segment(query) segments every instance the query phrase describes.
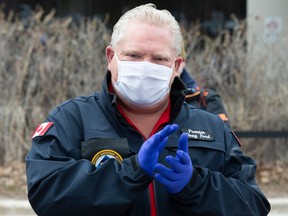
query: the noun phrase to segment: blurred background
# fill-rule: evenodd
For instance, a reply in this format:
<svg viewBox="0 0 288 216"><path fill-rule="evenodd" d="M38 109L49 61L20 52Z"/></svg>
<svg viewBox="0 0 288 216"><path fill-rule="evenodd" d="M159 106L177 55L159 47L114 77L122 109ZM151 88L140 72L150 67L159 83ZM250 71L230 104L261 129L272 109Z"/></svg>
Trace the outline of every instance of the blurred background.
<svg viewBox="0 0 288 216"><path fill-rule="evenodd" d="M228 112L232 127L239 136L243 151L255 159L258 165L257 180L269 195L288 194L287 175L288 150L288 110L287 106L288 92L288 0L191 0L142 1L84 0L79 1L65 0L0 0L0 132L0 192L4 194L26 191L24 158L31 146L31 135L38 124L44 121L50 110L63 101L70 98L88 94L101 89L101 83L106 70L105 48L110 42L111 28L124 12L140 4L151 2L161 9L167 9L174 15L181 25L187 53L186 68L202 87L212 88L219 93Z"/></svg>

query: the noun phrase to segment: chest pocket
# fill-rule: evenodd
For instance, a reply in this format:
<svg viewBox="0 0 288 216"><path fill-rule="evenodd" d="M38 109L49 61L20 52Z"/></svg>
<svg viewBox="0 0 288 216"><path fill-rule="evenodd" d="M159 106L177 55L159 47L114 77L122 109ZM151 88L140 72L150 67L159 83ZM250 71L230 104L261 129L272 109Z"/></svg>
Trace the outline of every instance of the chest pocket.
<svg viewBox="0 0 288 216"><path fill-rule="evenodd" d="M128 143L126 138L95 138L91 139L81 143L82 155L82 157L91 161L96 167L106 160L112 158L113 158L120 162L125 158L129 157L130 155Z"/></svg>
<svg viewBox="0 0 288 216"><path fill-rule="evenodd" d="M223 165L225 161L225 147L224 143L219 142L215 141L193 140L189 139L188 142L188 148L189 154L194 166L198 166L200 167L207 168L214 171L220 171L224 169ZM167 154L175 156L175 154L178 149L178 138L174 137L170 139L169 139L165 149L165 154ZM166 158L162 158L163 161Z"/></svg>

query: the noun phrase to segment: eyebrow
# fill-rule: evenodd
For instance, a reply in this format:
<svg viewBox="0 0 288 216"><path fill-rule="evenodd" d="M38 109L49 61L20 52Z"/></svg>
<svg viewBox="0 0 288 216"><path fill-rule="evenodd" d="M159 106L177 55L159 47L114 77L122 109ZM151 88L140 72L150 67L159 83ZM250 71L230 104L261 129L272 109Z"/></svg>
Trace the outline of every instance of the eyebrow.
<svg viewBox="0 0 288 216"><path fill-rule="evenodd" d="M128 54L133 54L142 56L145 55L144 53L137 49L126 49L128 50L124 50L122 53L123 55ZM164 53L159 53L160 52L156 53L152 53L152 57L155 58L163 58L169 60L173 58L170 58L168 54Z"/></svg>
<svg viewBox="0 0 288 216"><path fill-rule="evenodd" d="M171 60L172 59L168 54L164 53L156 53L154 54L153 52L152 57L155 58L162 58L167 60Z"/></svg>
<svg viewBox="0 0 288 216"><path fill-rule="evenodd" d="M140 54L142 53L138 50L125 50L121 53L126 54L128 53L129 55L131 53L136 54Z"/></svg>

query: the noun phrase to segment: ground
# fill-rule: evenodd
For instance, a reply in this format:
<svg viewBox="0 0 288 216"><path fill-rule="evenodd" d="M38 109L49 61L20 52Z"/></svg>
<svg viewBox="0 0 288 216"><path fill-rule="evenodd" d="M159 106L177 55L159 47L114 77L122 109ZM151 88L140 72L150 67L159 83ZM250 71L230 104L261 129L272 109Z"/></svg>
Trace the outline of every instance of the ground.
<svg viewBox="0 0 288 216"><path fill-rule="evenodd" d="M275 163L267 165L263 166L263 165L258 166L257 177L257 181L261 189L266 196L270 198L275 197L288 197L288 166L284 164L278 163ZM0 165L0 197L5 198L26 199L27 195L26 179L25 170L25 163L15 162L8 166L2 167Z"/></svg>

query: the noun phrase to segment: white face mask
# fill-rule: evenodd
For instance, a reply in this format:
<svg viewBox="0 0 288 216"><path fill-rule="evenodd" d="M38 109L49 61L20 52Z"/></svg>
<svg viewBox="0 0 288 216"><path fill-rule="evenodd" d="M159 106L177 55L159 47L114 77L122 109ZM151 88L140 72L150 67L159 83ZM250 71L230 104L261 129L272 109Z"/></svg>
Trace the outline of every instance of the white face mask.
<svg viewBox="0 0 288 216"><path fill-rule="evenodd" d="M169 85L172 73L172 68L165 66L152 63L148 62L120 61L115 52L116 58L118 62L118 79L114 86L117 90L125 99L134 104L141 107L150 106L155 104L165 97L170 90L170 86Z"/></svg>

